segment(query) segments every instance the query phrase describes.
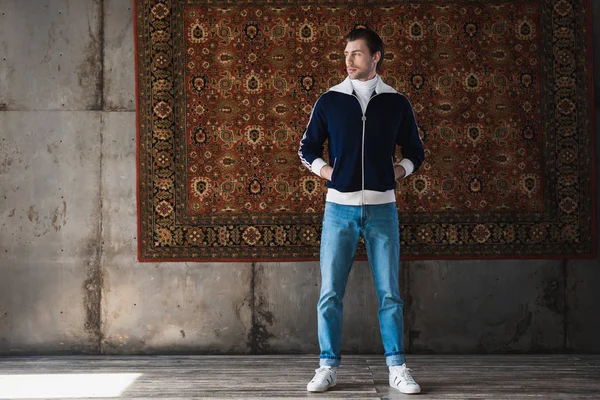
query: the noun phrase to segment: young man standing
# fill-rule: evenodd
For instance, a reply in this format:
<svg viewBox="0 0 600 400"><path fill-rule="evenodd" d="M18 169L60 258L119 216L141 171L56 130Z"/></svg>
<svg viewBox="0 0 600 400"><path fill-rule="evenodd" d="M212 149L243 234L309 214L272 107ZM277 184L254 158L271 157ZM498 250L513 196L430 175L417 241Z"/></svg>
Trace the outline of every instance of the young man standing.
<svg viewBox="0 0 600 400"><path fill-rule="evenodd" d="M398 215L395 200L396 180L404 178L419 168L424 159L424 151L411 105L405 97L383 82L377 73L384 54L383 42L377 34L370 29L356 28L348 34L344 53L348 76L342 83L331 88L317 100L300 144L299 155L304 165L316 174L327 180L328 189L322 229L320 260L322 282L318 310L318 334L320 346L320 367L306 388L310 392L323 392L336 384L336 368L340 365L341 355L343 297L359 237L364 238L378 296L380 329L389 371L389 385L406 394L420 393L420 386L415 382L406 366L403 345L403 303L399 291L399 261L400 253ZM396 145L401 147L403 158L398 164L393 164ZM329 165L323 160L323 144L328 139Z"/></svg>

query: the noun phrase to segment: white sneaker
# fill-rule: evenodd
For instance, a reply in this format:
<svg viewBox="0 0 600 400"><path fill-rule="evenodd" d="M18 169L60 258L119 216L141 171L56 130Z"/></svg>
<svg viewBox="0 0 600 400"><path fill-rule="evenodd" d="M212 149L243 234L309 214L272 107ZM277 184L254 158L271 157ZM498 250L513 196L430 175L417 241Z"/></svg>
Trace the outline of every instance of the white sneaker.
<svg viewBox="0 0 600 400"><path fill-rule="evenodd" d="M336 367L321 367L315 370L316 373L312 380L307 384L307 391L312 392L323 392L336 385Z"/></svg>
<svg viewBox="0 0 600 400"><path fill-rule="evenodd" d="M394 388L405 394L416 394L421 392L421 388L415 381L411 375L410 369L406 367L406 364L399 366L393 366L389 367L389 385Z"/></svg>

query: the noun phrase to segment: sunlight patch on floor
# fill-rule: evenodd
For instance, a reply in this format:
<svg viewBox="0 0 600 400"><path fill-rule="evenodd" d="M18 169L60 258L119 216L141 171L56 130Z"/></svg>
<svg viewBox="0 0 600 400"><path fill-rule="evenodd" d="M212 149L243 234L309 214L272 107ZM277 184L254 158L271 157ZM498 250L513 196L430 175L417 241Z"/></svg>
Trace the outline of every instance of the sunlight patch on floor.
<svg viewBox="0 0 600 400"><path fill-rule="evenodd" d="M0 399L40 399L97 397L118 397L138 378L143 374L137 373L90 373L86 374L34 374L0 375Z"/></svg>

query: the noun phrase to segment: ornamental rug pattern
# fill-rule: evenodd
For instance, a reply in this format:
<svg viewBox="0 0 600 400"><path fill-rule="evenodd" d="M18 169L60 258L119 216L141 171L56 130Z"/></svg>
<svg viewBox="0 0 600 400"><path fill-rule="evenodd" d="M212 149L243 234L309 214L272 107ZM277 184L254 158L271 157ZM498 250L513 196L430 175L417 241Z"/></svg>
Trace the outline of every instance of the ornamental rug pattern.
<svg viewBox="0 0 600 400"><path fill-rule="evenodd" d="M422 1L316 0L311 1L137 0L136 13L138 124L138 179L139 259L144 260L318 260L320 234L326 191L324 182L301 165L296 151L314 104L319 95L345 78L343 35L355 26L367 26L379 32L386 45L381 78L411 100L426 151L426 161L418 172L397 184L397 202L400 220L402 256L408 258L580 257L593 255L595 241L591 81L590 76L589 5L587 0ZM364 246L359 246L357 257L365 256Z"/></svg>

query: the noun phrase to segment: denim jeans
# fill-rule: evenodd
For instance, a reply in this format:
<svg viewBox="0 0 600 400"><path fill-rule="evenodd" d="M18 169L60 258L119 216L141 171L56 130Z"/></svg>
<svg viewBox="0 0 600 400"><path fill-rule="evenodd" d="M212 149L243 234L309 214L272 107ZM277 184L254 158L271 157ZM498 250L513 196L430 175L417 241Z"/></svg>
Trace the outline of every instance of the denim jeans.
<svg viewBox="0 0 600 400"><path fill-rule="evenodd" d="M398 217L395 203L375 205L355 206L343 205L327 202L324 215L320 253L321 274L322 278L320 297L317 308L318 312L318 333L320 348L320 366L339 366L341 358L343 299L349 274L352 266L358 241L360 235L364 238L378 298L380 328L387 366L400 365L405 362L403 343L403 302L400 296L398 279L400 248L399 240Z"/></svg>

